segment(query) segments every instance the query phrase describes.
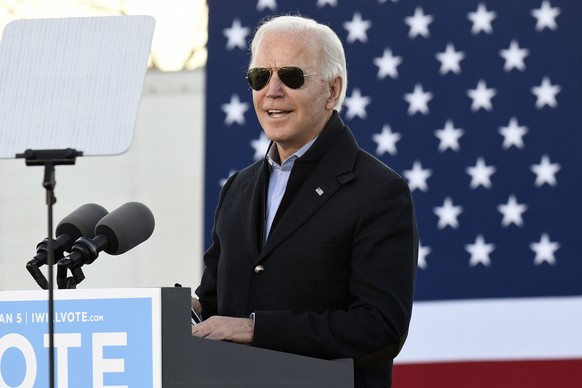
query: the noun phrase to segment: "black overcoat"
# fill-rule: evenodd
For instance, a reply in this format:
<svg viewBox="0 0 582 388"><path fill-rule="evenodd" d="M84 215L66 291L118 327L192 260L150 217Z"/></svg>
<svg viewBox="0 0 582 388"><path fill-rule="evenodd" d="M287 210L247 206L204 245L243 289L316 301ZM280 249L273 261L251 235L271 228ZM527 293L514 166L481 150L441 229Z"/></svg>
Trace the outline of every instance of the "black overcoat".
<svg viewBox="0 0 582 388"><path fill-rule="evenodd" d="M255 312L254 346L327 359L350 358L355 360L356 387L390 387L392 361L401 348L407 335L412 308L418 241L413 205L409 189L404 179L377 159L359 148L351 131L335 112L308 152L295 161L284 197L278 210L268 240L264 240L265 200L269 170L268 162L262 160L233 175L223 187L216 210L211 245L204 257L205 267L200 287L196 291L200 299L204 318L214 315L246 317Z"/></svg>

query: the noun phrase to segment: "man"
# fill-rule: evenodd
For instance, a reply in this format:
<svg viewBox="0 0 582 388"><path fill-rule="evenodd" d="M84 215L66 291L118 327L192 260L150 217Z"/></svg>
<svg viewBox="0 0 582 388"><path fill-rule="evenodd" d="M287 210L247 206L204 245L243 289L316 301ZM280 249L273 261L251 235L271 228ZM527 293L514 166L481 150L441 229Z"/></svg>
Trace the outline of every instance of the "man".
<svg viewBox="0 0 582 388"><path fill-rule="evenodd" d="M390 387L392 362L405 341L411 314L418 242L412 201L405 181L381 162L359 148L351 132L342 122L338 113L346 93L347 77L345 57L341 42L331 29L312 20L295 16L282 16L267 21L257 30L251 46L251 59L247 79L252 89L254 107L261 126L272 142L265 158L232 176L223 187L216 212L211 246L204 256L205 270L193 304L205 320L192 328L193 335L327 359L352 358L355 362L356 387Z"/></svg>

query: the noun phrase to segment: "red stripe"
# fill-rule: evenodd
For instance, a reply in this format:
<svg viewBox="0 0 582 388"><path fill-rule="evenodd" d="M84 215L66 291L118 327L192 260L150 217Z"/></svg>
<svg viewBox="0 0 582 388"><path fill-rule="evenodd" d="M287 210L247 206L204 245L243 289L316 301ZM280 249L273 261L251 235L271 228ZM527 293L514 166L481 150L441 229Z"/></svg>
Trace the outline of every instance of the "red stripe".
<svg viewBox="0 0 582 388"><path fill-rule="evenodd" d="M554 387L558 388L577 387L582 387L582 359L570 360L514 361L439 363L423 364L398 364L394 366L393 388L485 388L543 388Z"/></svg>

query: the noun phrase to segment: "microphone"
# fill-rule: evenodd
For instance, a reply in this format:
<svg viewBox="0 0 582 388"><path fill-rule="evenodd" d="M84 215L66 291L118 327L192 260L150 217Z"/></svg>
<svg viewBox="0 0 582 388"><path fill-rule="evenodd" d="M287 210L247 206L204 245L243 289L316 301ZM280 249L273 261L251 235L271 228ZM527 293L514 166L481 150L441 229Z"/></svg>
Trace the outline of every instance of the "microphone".
<svg viewBox="0 0 582 388"><path fill-rule="evenodd" d="M69 250L75 241L79 238L85 236L90 237L94 237L94 229L96 225L102 218L108 214L107 210L101 206L93 203L89 203L81 206L67 216L57 225L56 232L56 239L53 240L52 248L53 248L55 262L63 256L64 252ZM38 268L47 263L48 255L48 238L46 238L37 245L37 254L26 265L27 269L41 288L48 289L48 282L42 273Z"/></svg>
<svg viewBox="0 0 582 388"><path fill-rule="evenodd" d="M95 227L94 238L81 237L76 240L71 249L70 254L59 261L57 265L67 268L75 269L87 264L93 263L102 250L111 255L119 255L124 253L148 239L152 235L155 225L154 216L148 207L138 202L128 202L105 216L99 221Z"/></svg>

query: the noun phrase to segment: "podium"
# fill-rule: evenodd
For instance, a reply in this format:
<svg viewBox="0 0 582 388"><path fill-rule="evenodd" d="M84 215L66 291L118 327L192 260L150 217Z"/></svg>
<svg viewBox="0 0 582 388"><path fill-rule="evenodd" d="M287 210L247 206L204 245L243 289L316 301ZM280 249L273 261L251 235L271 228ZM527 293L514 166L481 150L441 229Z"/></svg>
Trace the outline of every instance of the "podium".
<svg viewBox="0 0 582 388"><path fill-rule="evenodd" d="M189 287L188 288L63 290L55 291L55 348L57 387L119 387L162 388L233 387L344 388L353 387L353 365L351 360L323 360L226 342L203 339L191 335ZM46 291L0 291L0 386L44 387L48 379L48 314L46 310Z"/></svg>

